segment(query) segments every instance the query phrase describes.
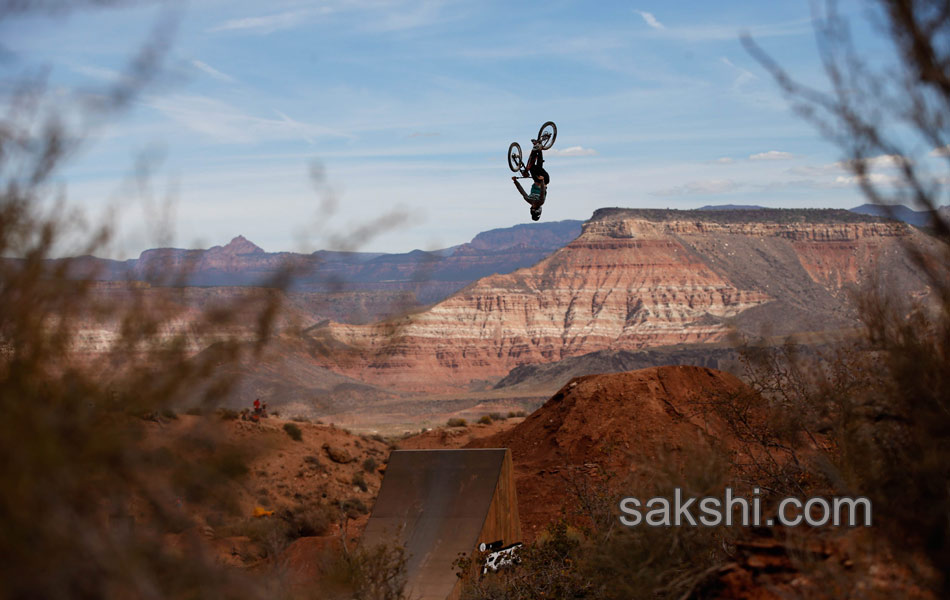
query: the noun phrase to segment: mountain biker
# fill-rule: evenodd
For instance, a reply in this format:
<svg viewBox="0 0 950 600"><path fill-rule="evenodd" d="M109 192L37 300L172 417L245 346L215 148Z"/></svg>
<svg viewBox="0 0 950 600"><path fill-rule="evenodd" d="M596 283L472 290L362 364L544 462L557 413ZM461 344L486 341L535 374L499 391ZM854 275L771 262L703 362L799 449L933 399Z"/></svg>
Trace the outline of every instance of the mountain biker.
<svg viewBox="0 0 950 600"><path fill-rule="evenodd" d="M546 193L546 184L543 177L539 175L537 178L534 178L530 193L526 193L519 181L517 176L513 176L512 179L518 190L524 198L531 206L530 212L532 220L536 221L539 220L541 213L541 207L545 201Z"/></svg>
<svg viewBox="0 0 950 600"><path fill-rule="evenodd" d="M524 178L530 176L536 180L540 177L543 178L545 186L550 183L550 176L543 167L544 159L540 141L536 139L531 140L533 146L527 162L520 172Z"/></svg>
<svg viewBox="0 0 950 600"><path fill-rule="evenodd" d="M530 212L532 220L536 221L540 218L542 206L546 197L546 188L551 178L543 166L544 159L540 141L532 138L532 150L527 163L521 171L523 177L531 177L533 181L530 193L526 193L516 176L512 177L514 183L524 198L531 206Z"/></svg>

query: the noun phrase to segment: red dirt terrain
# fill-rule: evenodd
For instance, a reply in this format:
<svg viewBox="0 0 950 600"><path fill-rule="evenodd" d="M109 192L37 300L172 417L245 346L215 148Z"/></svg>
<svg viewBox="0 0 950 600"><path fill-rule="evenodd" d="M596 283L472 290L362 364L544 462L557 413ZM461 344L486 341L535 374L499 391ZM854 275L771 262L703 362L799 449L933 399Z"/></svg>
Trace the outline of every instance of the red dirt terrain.
<svg viewBox="0 0 950 600"><path fill-rule="evenodd" d="M570 500L565 480L575 470L589 471L595 464L608 467L623 476L648 469L664 456L675 456L693 449L731 445L726 425L717 418L702 413L702 403L714 395L733 395L748 389L739 379L728 373L700 367L668 366L621 373L574 378L540 408L515 427L492 436L473 440L468 447L507 447L511 449L515 467L519 498L519 510L525 535L531 539L560 514L563 505Z"/></svg>

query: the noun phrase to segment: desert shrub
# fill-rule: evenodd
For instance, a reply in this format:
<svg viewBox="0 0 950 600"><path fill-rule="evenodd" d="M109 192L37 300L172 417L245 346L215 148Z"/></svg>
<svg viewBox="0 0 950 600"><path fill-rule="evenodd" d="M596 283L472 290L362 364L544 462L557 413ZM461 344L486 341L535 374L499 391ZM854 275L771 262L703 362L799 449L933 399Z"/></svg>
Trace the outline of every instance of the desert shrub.
<svg viewBox="0 0 950 600"><path fill-rule="evenodd" d="M493 412L488 415L491 419L493 421L502 421L507 419L507 416L499 412Z"/></svg>
<svg viewBox="0 0 950 600"><path fill-rule="evenodd" d="M364 514L368 514L369 510L365 504L360 498L353 497L339 502L340 510L349 518L356 518Z"/></svg>
<svg viewBox="0 0 950 600"><path fill-rule="evenodd" d="M480 424L490 425L493 421L491 417L491 416L487 415L487 414L480 417L477 422Z"/></svg>
<svg viewBox="0 0 950 600"><path fill-rule="evenodd" d="M302 441L302 432L300 428L296 425L292 423L286 423L283 427L284 431L287 433L289 437L295 441Z"/></svg>
<svg viewBox="0 0 950 600"><path fill-rule="evenodd" d="M380 434L379 433L375 433L370 436L370 438L378 442L382 443L386 443L386 438L384 437Z"/></svg>
<svg viewBox="0 0 950 600"><path fill-rule="evenodd" d="M367 472L374 472L378 466L377 462L374 457L369 457L364 460L362 464L362 468Z"/></svg>
<svg viewBox="0 0 950 600"><path fill-rule="evenodd" d="M408 600L409 596L405 593L406 577L406 568L408 556L404 548L398 545L382 544L370 547L361 546L351 551L341 553L329 559L323 569L325 576L321 582L324 586L321 592L333 600Z"/></svg>
<svg viewBox="0 0 950 600"><path fill-rule="evenodd" d="M297 415L291 418L292 422L304 423L308 423L312 422L306 417Z"/></svg>
<svg viewBox="0 0 950 600"><path fill-rule="evenodd" d="M334 511L328 506L322 503L308 505L298 504L292 508L281 511L280 518L289 525L286 533L288 542L301 537L321 536L328 533L334 520Z"/></svg>
<svg viewBox="0 0 950 600"><path fill-rule="evenodd" d="M361 491L366 492L368 488L364 475L362 471L356 471L353 476L351 481L353 485L357 486Z"/></svg>
<svg viewBox="0 0 950 600"><path fill-rule="evenodd" d="M507 415L508 417L509 418L524 417L526 416L526 412L522 410L518 410L520 411L509 411Z"/></svg>
<svg viewBox="0 0 950 600"><path fill-rule="evenodd" d="M227 421L236 420L239 416L238 412L235 410L227 408L219 408L216 412L220 419Z"/></svg>
<svg viewBox="0 0 950 600"><path fill-rule="evenodd" d="M460 418L450 418L447 422L447 427L463 427L467 426L467 420Z"/></svg>
<svg viewBox="0 0 950 600"><path fill-rule="evenodd" d="M178 416L175 411L169 408L165 408L160 411L162 417L168 420L177 420Z"/></svg>

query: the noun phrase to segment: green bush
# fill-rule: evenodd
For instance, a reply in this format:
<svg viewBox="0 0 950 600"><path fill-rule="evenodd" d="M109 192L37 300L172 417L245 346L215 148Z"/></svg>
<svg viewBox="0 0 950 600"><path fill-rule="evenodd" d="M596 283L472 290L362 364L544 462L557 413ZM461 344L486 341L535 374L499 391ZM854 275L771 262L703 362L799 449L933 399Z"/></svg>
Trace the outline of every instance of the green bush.
<svg viewBox="0 0 950 600"><path fill-rule="evenodd" d="M300 428L296 425L292 423L286 423L283 427L284 431L295 441L302 441L302 432Z"/></svg>

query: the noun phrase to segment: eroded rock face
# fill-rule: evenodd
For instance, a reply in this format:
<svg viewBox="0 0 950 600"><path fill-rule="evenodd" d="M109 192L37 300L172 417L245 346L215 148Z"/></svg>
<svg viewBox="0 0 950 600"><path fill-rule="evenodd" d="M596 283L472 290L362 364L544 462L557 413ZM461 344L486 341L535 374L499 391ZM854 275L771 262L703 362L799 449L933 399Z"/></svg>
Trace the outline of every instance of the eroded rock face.
<svg viewBox="0 0 950 600"><path fill-rule="evenodd" d="M354 350L341 370L366 381L409 387L462 386L472 381L499 377L520 364L546 362L603 349L635 349L659 345L723 341L730 323L756 334L764 328L773 334L832 330L856 325L846 289L868 283L873 274L910 294L924 294L927 286L906 257L901 243L933 244L929 238L910 226L842 211L765 210L722 213L609 209L596 212L575 241L532 267L482 279L427 310L394 323L369 326L329 324L323 333Z"/></svg>

